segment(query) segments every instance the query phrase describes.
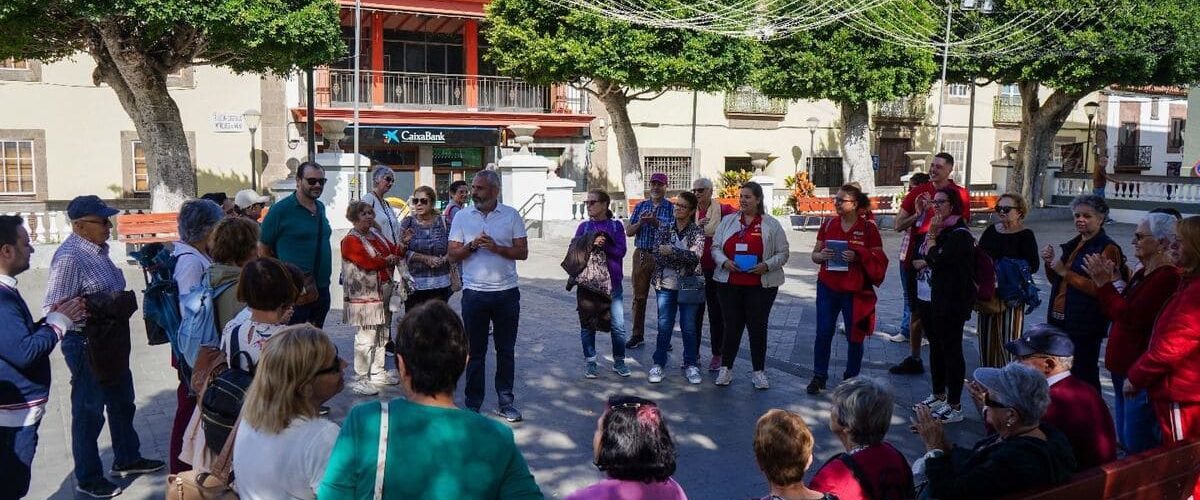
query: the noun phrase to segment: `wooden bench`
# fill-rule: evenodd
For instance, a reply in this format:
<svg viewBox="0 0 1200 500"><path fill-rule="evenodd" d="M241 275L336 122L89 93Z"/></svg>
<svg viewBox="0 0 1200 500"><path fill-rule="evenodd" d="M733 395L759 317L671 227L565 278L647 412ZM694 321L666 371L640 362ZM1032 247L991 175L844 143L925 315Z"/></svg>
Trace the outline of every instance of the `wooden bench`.
<svg viewBox="0 0 1200 500"><path fill-rule="evenodd" d="M117 241L133 247L139 247L145 244L159 242L172 242L178 240L178 212L168 213L127 213L119 214L115 218Z"/></svg>
<svg viewBox="0 0 1200 500"><path fill-rule="evenodd" d="M1013 500L1077 500L1112 499L1178 500L1187 498L1191 495L1200 470L1200 439L1168 445L1124 458L1124 459L1077 473L1068 483L1050 488L1024 492L1006 497Z"/></svg>
<svg viewBox="0 0 1200 500"><path fill-rule="evenodd" d="M836 215L834 197L817 197L797 200L796 212L795 216L799 219L798 225L793 220L793 229L804 231L814 219L820 221ZM871 197L872 212L875 216L888 215L895 215L898 211L898 207L893 207L893 197L889 196Z"/></svg>

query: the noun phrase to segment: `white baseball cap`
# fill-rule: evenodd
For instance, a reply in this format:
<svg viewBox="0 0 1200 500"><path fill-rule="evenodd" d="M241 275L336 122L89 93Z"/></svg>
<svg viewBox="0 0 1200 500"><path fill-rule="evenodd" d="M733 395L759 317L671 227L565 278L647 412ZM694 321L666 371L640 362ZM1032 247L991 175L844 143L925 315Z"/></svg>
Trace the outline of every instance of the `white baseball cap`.
<svg viewBox="0 0 1200 500"><path fill-rule="evenodd" d="M238 192L235 196L235 205L241 209L246 209L257 203L265 204L269 202L270 197L265 195L260 195L254 191L249 189L245 189Z"/></svg>

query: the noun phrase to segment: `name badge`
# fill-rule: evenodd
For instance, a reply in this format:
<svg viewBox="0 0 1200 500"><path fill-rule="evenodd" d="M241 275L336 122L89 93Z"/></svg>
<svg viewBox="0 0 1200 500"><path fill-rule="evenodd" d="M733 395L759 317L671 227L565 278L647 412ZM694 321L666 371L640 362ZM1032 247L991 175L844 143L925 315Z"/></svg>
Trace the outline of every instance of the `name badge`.
<svg viewBox="0 0 1200 500"><path fill-rule="evenodd" d="M745 252L749 251L749 248L747 243L735 243L735 252Z"/></svg>

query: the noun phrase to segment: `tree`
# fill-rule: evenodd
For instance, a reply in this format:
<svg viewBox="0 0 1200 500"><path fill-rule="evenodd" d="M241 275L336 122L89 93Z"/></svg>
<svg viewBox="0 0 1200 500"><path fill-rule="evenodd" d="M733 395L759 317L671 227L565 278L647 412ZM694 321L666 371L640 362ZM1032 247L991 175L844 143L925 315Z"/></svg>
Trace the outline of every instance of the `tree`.
<svg viewBox="0 0 1200 500"><path fill-rule="evenodd" d="M344 53L336 1L316 0L5 0L0 6L0 59L10 57L53 62L81 51L89 54L98 65L93 73L94 84L107 84L116 94L145 145L154 211L175 210L186 198L195 196L195 167L191 162L180 112L166 85L167 75L189 66L202 64L228 67L235 71L283 75L305 66L325 64Z"/></svg>
<svg viewBox="0 0 1200 500"><path fill-rule="evenodd" d="M999 56L956 58L952 70L955 77L964 81L976 77L1019 85L1022 103L1021 140L1018 150L1018 160L1009 180L1009 189L1023 194L1028 199L1041 199L1041 182L1034 182L1044 175L1051 156L1054 138L1080 99L1111 84L1132 86L1189 84L1200 80L1200 11L1191 0L1087 0L1066 2L1053 0L1010 0L993 16L981 16L975 24L994 27L1011 19L1004 12L1068 9L1077 13L1063 21L1046 26L1025 43L1029 49ZM1049 95L1042 99L1042 87L1051 88Z"/></svg>
<svg viewBox="0 0 1200 500"><path fill-rule="evenodd" d="M745 81L756 59L757 51L753 42L679 29L661 29L642 27L577 10L570 10L548 0L493 0L487 7L488 24L485 34L490 46L486 56L502 72L541 85L572 83L597 96L611 116L611 127L616 137L621 166L623 187L627 197L645 196L637 141L628 112L629 102L656 98L667 90L683 88L704 91L732 90Z"/></svg>
<svg viewBox="0 0 1200 500"><path fill-rule="evenodd" d="M908 48L879 41L843 23L835 23L812 31L798 32L789 37L766 43L762 65L754 75L754 83L764 94L774 97L794 99L827 99L839 104L845 179L860 183L866 193L874 190L874 172L871 160L869 137L869 102L877 102L926 93L937 75L938 67L927 50Z"/></svg>

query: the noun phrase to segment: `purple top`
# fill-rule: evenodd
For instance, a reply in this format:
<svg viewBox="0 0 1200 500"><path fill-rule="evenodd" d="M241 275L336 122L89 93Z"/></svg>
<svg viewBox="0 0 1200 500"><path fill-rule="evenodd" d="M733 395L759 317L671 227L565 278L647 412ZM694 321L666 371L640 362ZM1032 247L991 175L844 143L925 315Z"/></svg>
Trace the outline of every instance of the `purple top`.
<svg viewBox="0 0 1200 500"><path fill-rule="evenodd" d="M623 277L623 259L627 251L627 244L623 225L619 220L609 219L603 222L591 220L586 221L578 226L574 237L579 237L586 232L601 232L607 235L607 243L603 246L607 259L607 266L611 276L612 286L614 291L621 289Z"/></svg>
<svg viewBox="0 0 1200 500"><path fill-rule="evenodd" d="M593 485L575 492L567 496L564 500L614 500L637 499L672 500L687 500L687 496L679 484L675 482L672 477L663 482L646 483L637 481L605 479Z"/></svg>

